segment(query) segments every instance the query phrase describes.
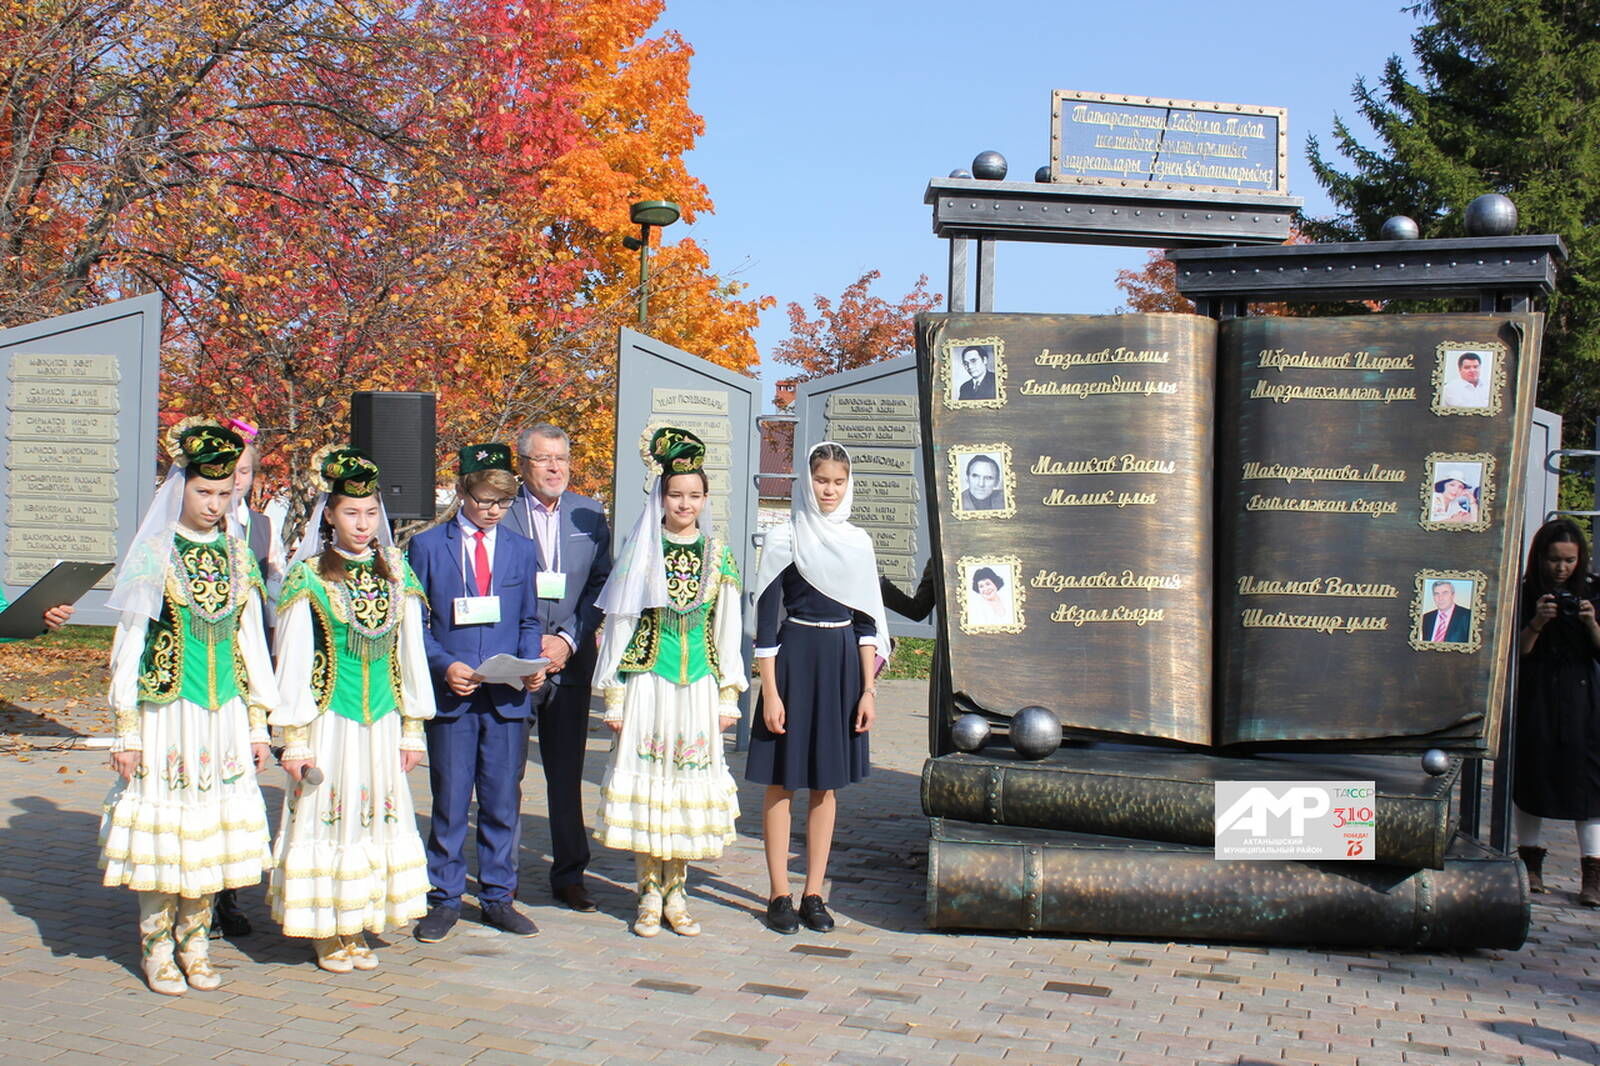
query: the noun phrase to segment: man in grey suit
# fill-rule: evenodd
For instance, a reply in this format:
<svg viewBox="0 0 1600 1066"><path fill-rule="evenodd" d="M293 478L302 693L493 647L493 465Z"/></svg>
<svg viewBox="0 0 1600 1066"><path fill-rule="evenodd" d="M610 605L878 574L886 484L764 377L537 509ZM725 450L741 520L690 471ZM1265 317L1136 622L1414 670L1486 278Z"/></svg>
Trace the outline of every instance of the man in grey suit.
<svg viewBox="0 0 1600 1066"><path fill-rule="evenodd" d="M552 660L549 681L535 696L539 745L545 778L553 857L551 884L554 897L576 911L594 911L596 905L582 882L590 853L581 800L582 771L588 732L590 693L600 615L595 601L611 569L610 531L601 505L595 500L567 490L571 479L571 443L565 430L545 422L521 430L517 440L521 485L508 522L514 530L534 541L539 551L538 612L543 628L542 655Z"/></svg>

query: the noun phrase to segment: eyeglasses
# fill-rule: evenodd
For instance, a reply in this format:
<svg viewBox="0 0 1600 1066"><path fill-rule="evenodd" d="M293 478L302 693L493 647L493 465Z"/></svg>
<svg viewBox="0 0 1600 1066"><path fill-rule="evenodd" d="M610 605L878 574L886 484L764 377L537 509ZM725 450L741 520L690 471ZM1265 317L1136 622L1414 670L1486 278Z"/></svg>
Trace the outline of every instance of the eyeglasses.
<svg viewBox="0 0 1600 1066"><path fill-rule="evenodd" d="M498 498L490 500L485 500L472 496L473 503L486 510L508 510L515 503L515 498Z"/></svg>
<svg viewBox="0 0 1600 1066"><path fill-rule="evenodd" d="M564 455L524 455L519 453L519 458L526 463L537 466L569 466L571 461L570 456Z"/></svg>

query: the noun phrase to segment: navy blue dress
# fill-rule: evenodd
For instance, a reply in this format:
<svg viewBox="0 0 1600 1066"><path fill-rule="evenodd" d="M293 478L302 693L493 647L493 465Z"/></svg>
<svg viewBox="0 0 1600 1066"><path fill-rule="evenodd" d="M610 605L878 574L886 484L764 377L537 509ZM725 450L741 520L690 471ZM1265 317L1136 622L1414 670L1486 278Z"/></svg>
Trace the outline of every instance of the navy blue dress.
<svg viewBox="0 0 1600 1066"><path fill-rule="evenodd" d="M863 779L869 772L868 734L854 730L855 711L862 692L860 638L876 634L873 618L831 599L809 584L792 563L762 594L758 602L755 648L780 647L776 660L776 686L786 708L785 734L772 734L767 728L758 702L745 771L747 780L791 789L832 790ZM850 623L825 628L802 622Z"/></svg>

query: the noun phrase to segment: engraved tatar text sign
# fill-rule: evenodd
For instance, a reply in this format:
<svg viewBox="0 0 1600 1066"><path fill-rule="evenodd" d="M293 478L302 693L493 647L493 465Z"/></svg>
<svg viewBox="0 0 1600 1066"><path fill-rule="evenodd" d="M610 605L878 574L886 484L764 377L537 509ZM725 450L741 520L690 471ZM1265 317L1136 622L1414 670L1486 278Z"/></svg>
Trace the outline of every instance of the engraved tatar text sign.
<svg viewBox="0 0 1600 1066"><path fill-rule="evenodd" d="M6 488L8 496L5 581L24 585L40 577L56 559L111 560L118 555L118 415L121 408L120 370L115 354L50 354L19 352L11 357L6 376L9 381ZM73 470L70 498L63 498L62 470Z"/></svg>
<svg viewBox="0 0 1600 1066"><path fill-rule="evenodd" d="M1212 189L1262 193L1287 193L1287 115L1284 108L1210 103L1105 94L1075 93L1057 90L1052 101L1052 179L1060 182L1158 189Z"/></svg>

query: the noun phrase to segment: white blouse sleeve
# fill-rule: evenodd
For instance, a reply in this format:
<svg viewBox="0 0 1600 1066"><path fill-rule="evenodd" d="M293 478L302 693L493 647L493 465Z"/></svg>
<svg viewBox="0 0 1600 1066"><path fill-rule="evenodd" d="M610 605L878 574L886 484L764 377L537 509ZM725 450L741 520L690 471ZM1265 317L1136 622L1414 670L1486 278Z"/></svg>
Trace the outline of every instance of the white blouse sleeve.
<svg viewBox="0 0 1600 1066"><path fill-rule="evenodd" d="M600 639L592 685L593 690L605 699L605 721L618 721L622 720L622 705L626 682L618 677L618 668L637 627L637 618L633 616L606 615L600 631Z"/></svg>
<svg viewBox="0 0 1600 1066"><path fill-rule="evenodd" d="M261 594L253 588L240 609L239 626L239 657L244 660L244 668L246 691L243 697L250 713L250 744L267 744L267 716L282 702L278 697L278 681L272 672L272 653L267 650L267 632L261 621Z"/></svg>
<svg viewBox="0 0 1600 1066"><path fill-rule="evenodd" d="M436 715L436 696L427 658L423 635L422 600L418 596L408 595L401 620L395 652L400 658L402 733L400 750L426 751L426 742L422 723Z"/></svg>
<svg viewBox="0 0 1600 1066"><path fill-rule="evenodd" d="M736 705L740 694L748 688L749 683L742 652L743 630L740 610L742 594L736 581L724 577L720 582L715 609L715 629L711 635L716 652L719 672L719 702L726 707Z"/></svg>
<svg viewBox="0 0 1600 1066"><path fill-rule="evenodd" d="M281 698L269 717L270 724L288 729L304 728L316 719L321 712L311 687L315 645L314 624L309 597L300 597L279 617L276 635L278 656L276 678ZM297 751L285 751L285 758L308 757Z"/></svg>
<svg viewBox="0 0 1600 1066"><path fill-rule="evenodd" d="M139 670L150 620L143 614L124 612L118 622L114 635L111 656L111 677L109 701L115 720L115 738L111 748L113 752L142 750L138 688Z"/></svg>

